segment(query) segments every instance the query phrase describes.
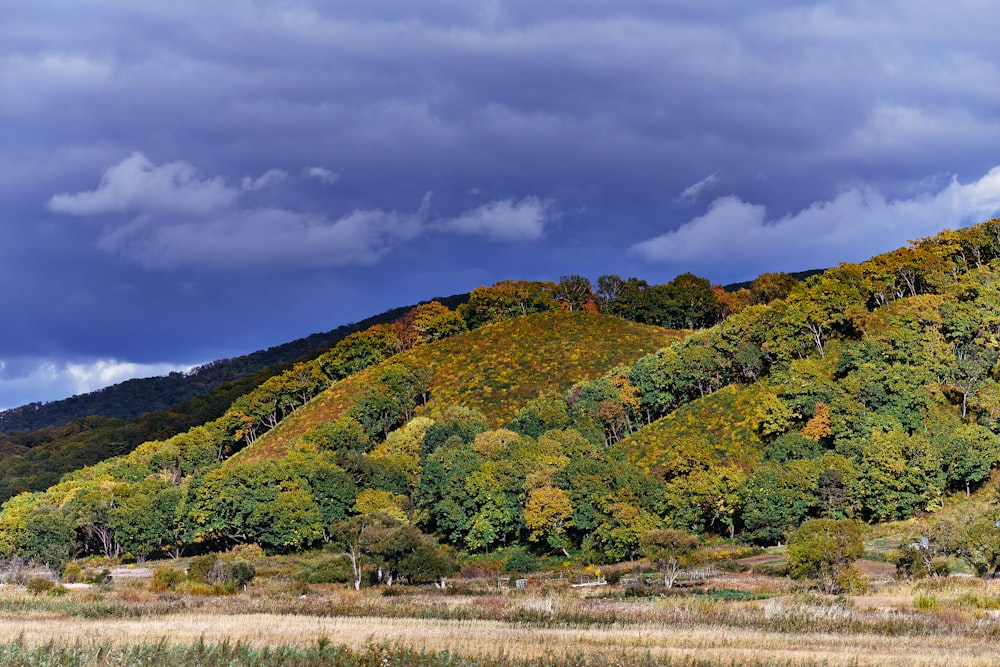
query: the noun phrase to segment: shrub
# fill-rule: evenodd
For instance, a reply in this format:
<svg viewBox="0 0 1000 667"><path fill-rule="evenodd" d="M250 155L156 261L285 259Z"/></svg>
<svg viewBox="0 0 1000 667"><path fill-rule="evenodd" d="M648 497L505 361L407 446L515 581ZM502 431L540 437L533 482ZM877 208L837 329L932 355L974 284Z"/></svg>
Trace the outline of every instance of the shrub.
<svg viewBox="0 0 1000 667"><path fill-rule="evenodd" d="M327 558L309 566L305 566L296 573L295 578L308 583L345 583L352 580L352 572L346 557L342 556Z"/></svg>
<svg viewBox="0 0 1000 667"><path fill-rule="evenodd" d="M244 544L233 547L228 554L234 561L251 561L260 560L265 557L265 553L262 547L257 544Z"/></svg>
<svg viewBox="0 0 1000 667"><path fill-rule="evenodd" d="M850 577L849 569L854 561L864 553L861 525L852 520L813 519L805 522L789 536L788 546L789 566L790 575L798 579L816 579L824 593L835 593L842 589L843 583L839 580L846 575Z"/></svg>
<svg viewBox="0 0 1000 667"><path fill-rule="evenodd" d="M937 557L931 560L930 567L934 576L943 577L949 576L951 569L951 563L947 557Z"/></svg>
<svg viewBox="0 0 1000 667"><path fill-rule="evenodd" d="M154 571L150 586L150 590L157 592L161 592L169 590L174 590L184 579L184 573L177 569L169 566L161 566Z"/></svg>
<svg viewBox="0 0 1000 667"><path fill-rule="evenodd" d="M940 607L940 604L938 600L934 595L924 594L919 594L914 597L913 604L914 608L918 611L925 612L937 611Z"/></svg>
<svg viewBox="0 0 1000 667"><path fill-rule="evenodd" d="M29 593L36 594L46 593L55 588L55 583L47 578L39 577L33 577L27 582L26 586Z"/></svg>
<svg viewBox="0 0 1000 667"><path fill-rule="evenodd" d="M179 583L176 589L178 592L190 595L200 595L213 596L222 595L226 593L225 589L220 585L186 580Z"/></svg>
<svg viewBox="0 0 1000 667"><path fill-rule="evenodd" d="M211 553L200 556L191 559L188 566L187 575L190 581L201 583L211 583L210 578L215 567L219 559L217 554Z"/></svg>
<svg viewBox="0 0 1000 667"><path fill-rule="evenodd" d="M250 563L242 562L235 562L228 566L224 583L224 588L229 592L233 592L245 589L254 579L256 575L256 570Z"/></svg>
<svg viewBox="0 0 1000 667"><path fill-rule="evenodd" d="M538 564L537 560L527 549L521 548L517 548L512 550L504 560L503 567L504 572L511 573L528 573L538 571Z"/></svg>
<svg viewBox="0 0 1000 667"><path fill-rule="evenodd" d="M105 568L97 572L91 572L87 578L87 582L91 584L103 587L108 587L112 582L112 576L110 570Z"/></svg>
<svg viewBox="0 0 1000 667"><path fill-rule="evenodd" d="M62 580L67 583L81 583L84 579L83 571L79 564L72 563L67 565L63 572Z"/></svg>

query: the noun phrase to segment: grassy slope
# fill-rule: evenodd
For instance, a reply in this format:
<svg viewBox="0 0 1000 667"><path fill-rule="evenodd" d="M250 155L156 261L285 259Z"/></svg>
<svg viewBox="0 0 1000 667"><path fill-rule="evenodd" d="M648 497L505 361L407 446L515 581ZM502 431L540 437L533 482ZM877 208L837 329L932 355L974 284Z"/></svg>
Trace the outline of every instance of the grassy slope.
<svg viewBox="0 0 1000 667"><path fill-rule="evenodd" d="M663 418L641 429L621 442L619 446L628 452L630 459L642 469L664 472L685 469L693 460L711 466L728 464L748 468L759 464L763 451L763 444L757 432L754 411L759 391L757 386L744 387L732 385L686 405Z"/></svg>
<svg viewBox="0 0 1000 667"><path fill-rule="evenodd" d="M565 391L576 382L593 378L612 368L632 361L683 337L684 333L629 322L609 316L592 313L547 312L505 321L411 350L386 363L403 360L434 369L431 396L438 406L458 404L483 411L494 425L502 424L528 401L545 391ZM235 458L241 460L277 457L286 451L287 444L315 426L338 417L381 371L381 364L345 379L293 414Z"/></svg>

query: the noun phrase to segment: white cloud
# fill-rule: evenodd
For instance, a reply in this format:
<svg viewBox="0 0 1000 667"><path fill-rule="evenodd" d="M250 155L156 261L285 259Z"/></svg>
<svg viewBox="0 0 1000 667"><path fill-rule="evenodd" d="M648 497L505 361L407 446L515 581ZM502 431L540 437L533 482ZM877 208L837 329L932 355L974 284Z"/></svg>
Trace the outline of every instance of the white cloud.
<svg viewBox="0 0 1000 667"><path fill-rule="evenodd" d="M147 364L120 361L115 359L101 359L71 362L46 359L24 359L12 365L0 360L0 410L17 407L31 401L48 401L61 399L69 396L86 393L130 379L165 375L171 372L187 372L194 366L167 363ZM14 372L10 366L14 366L18 369Z"/></svg>
<svg viewBox="0 0 1000 667"><path fill-rule="evenodd" d="M288 180L288 175L285 171L278 169L270 169L263 174L255 179L248 176L243 178L241 182L241 186L244 191L260 190L266 187L280 183Z"/></svg>
<svg viewBox="0 0 1000 667"><path fill-rule="evenodd" d="M905 199L889 200L873 189L852 188L827 201L817 202L794 214L772 220L767 219L765 208L731 196L714 200L706 213L672 231L633 245L630 251L646 260L703 267L735 265L756 267L760 270L790 270L828 267L843 261L859 261L906 244L909 239L933 235L944 228L955 228L994 217L1000 212L1000 169L999 165L974 182L963 184L954 179L944 188Z"/></svg>
<svg viewBox="0 0 1000 667"><path fill-rule="evenodd" d="M136 152L105 171L96 190L72 194L64 193L53 196L48 203L49 210L59 213L86 216L114 213L142 213L176 215L206 215L232 206L238 195L238 191L227 186L221 178L199 179L195 168L186 162L173 162L157 166L141 153Z"/></svg>
<svg viewBox="0 0 1000 667"><path fill-rule="evenodd" d="M335 183L339 180L340 174L332 171L323 167L313 166L305 169L304 172L306 176L316 179L326 184L331 185Z"/></svg>
<svg viewBox="0 0 1000 667"><path fill-rule="evenodd" d="M540 240L554 216L552 203L535 197L494 201L448 220L427 223L430 195L426 195L419 208L414 212L359 208L337 218L269 206L241 207L239 197L246 192L260 190L289 179L288 172L273 168L256 178L244 177L239 188L229 187L221 177L199 178L195 167L181 161L157 166L138 152L106 170L97 190L52 196L48 207L56 212L83 216L122 213L130 217L104 229L97 246L150 269L171 270L181 267L221 269L258 268L304 268L373 265L395 247L431 231L485 236L502 240ZM319 166L304 169L306 176L333 183L338 175Z"/></svg>
<svg viewBox="0 0 1000 667"><path fill-rule="evenodd" d="M716 171L703 179L686 188L678 197L678 201L684 203L693 203L703 191L713 186L719 182L719 172Z"/></svg>
<svg viewBox="0 0 1000 667"><path fill-rule="evenodd" d="M275 267L303 268L372 265L394 247L419 235L423 228L423 212L406 213L378 210L356 210L336 219L304 214L276 208L258 208L231 212L204 220L152 224L142 221L120 227L101 238L100 247L124 256L149 269L169 270L184 266L229 269Z"/></svg>
<svg viewBox="0 0 1000 667"><path fill-rule="evenodd" d="M541 239L556 216L552 202L534 197L526 197L517 202L508 198L487 203L454 218L437 221L434 225L438 230L468 235L482 235L503 241L534 240Z"/></svg>

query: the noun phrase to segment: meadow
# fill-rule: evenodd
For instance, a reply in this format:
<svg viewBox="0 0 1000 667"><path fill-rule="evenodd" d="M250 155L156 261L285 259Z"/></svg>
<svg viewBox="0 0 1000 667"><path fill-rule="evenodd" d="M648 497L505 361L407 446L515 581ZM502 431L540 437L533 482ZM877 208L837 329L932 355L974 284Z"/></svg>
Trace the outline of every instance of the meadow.
<svg viewBox="0 0 1000 667"><path fill-rule="evenodd" d="M878 568L867 579L867 590L854 595L823 596L785 578L750 572L711 572L709 577L669 589L626 578L613 585L573 588L579 578L565 573L530 581L526 590L499 590L495 578L455 579L449 589L401 586L354 589L334 584L308 584L282 576L262 565L263 576L235 596L151 591L140 571L109 586L73 587L35 595L13 583L0 588L0 665L126 665L554 665L729 665L735 667L773 665L990 665L1000 657L1000 583L956 576L913 582L897 581Z"/></svg>

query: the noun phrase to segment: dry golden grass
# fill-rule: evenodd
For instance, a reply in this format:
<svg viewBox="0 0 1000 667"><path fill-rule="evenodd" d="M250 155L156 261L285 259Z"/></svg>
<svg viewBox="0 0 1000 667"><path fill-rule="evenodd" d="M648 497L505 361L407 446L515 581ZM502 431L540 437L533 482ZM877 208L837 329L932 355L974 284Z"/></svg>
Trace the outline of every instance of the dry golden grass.
<svg viewBox="0 0 1000 667"><path fill-rule="evenodd" d="M765 665L958 666L1000 663L1000 611L969 606L969 595L1000 601L1000 584L959 578L880 585L868 595L837 599L789 591L786 579L724 574L714 585L774 595L764 600L724 601L689 594L663 597L627 598L612 590L580 592L552 585L547 594L445 595L429 592L383 598L375 588L359 592L333 587L316 587L306 600L297 597L273 598L260 588L232 598L191 596L164 600L133 586L111 592L75 591L62 598L32 597L9 588L0 593L0 637L37 647L49 643L126 646L164 641L170 644L237 642L252 646L314 645L320 637L358 650L377 642L471 656L503 656L533 660L579 655L628 663L628 656L646 656L688 664ZM98 601L135 606L136 617L80 618L73 605ZM932 596L939 602L932 613L913 610L916 596Z"/></svg>
<svg viewBox="0 0 1000 667"><path fill-rule="evenodd" d="M782 664L870 665L875 666L930 665L940 666L995 665L1000 655L1000 644L993 642L972 642L960 636L905 638L808 632L791 634L705 626L681 627L660 623L643 623L594 628L541 628L494 621L454 621L433 619L337 618L266 614L246 615L175 614L162 617L131 620L87 620L56 618L0 618L0 637L19 638L28 645L39 645L52 641L122 645L165 641L176 644L229 641L253 645L310 644L324 636L336 643L359 649L376 642L387 642L418 649L447 650L465 655L495 655L501 653L518 658L537 658L549 656L649 654L656 657L695 658L726 664L758 663L767 660Z"/></svg>

